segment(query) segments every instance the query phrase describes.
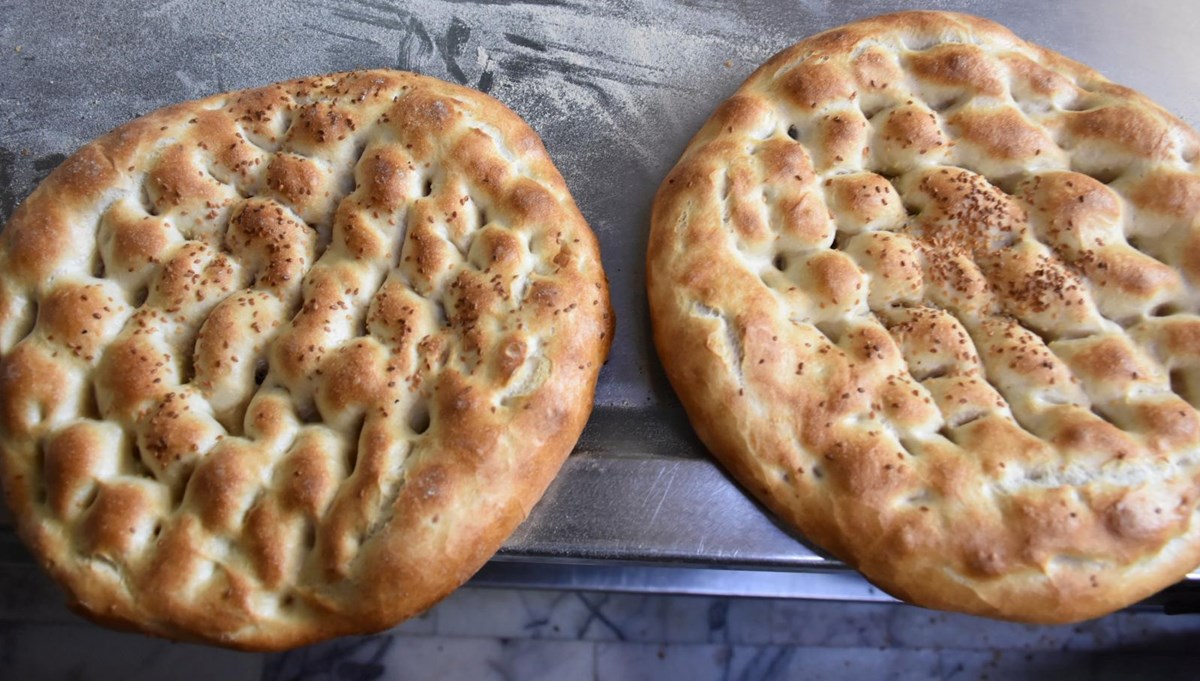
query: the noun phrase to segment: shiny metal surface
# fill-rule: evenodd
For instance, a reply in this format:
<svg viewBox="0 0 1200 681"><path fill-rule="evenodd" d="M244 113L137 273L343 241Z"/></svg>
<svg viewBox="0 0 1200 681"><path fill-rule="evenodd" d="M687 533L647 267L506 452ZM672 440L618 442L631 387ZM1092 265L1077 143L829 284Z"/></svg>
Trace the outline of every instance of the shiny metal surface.
<svg viewBox="0 0 1200 681"><path fill-rule="evenodd" d="M501 558L529 565L558 560L792 571L776 580L796 593L838 598L839 590L814 585L840 583L847 599L869 586L781 529L711 462L695 437L653 354L644 295L644 253L651 200L658 184L703 120L760 62L803 37L862 16L908 7L912 3L761 0L736 4L713 1L617 3L493 0L474 3L357 1L248 3L174 2L119 5L105 2L0 2L0 218L5 218L41 177L83 142L141 113L172 102L297 76L358 67L404 67L487 90L526 118L542 136L602 244L618 319L616 342L601 376L595 413L571 459L543 501L505 546ZM928 8L963 10L1000 20L1022 36L1091 65L1114 80L1141 90L1194 126L1200 123L1200 69L1195 67L1194 27L1200 24L1200 3L1129 3L1124 0L925 2ZM663 588L665 578L666 571L646 580Z"/></svg>
<svg viewBox="0 0 1200 681"><path fill-rule="evenodd" d="M866 582L858 573L847 569L811 571L724 569L604 563L600 564L581 564L548 560L528 561L513 561L501 558L491 562L472 579L472 586L492 588L540 589L752 598L776 598L896 603L895 599ZM1200 614L1200 584L1190 579L1131 607L1137 610L1162 610L1169 614Z"/></svg>
<svg viewBox="0 0 1200 681"><path fill-rule="evenodd" d="M866 602L895 602L894 598L867 583L858 573L849 570L809 571L802 572L775 570L725 569L647 565L576 564L542 560L536 563L493 560L472 579L472 586L503 588L532 588L582 591L763 598L788 598Z"/></svg>

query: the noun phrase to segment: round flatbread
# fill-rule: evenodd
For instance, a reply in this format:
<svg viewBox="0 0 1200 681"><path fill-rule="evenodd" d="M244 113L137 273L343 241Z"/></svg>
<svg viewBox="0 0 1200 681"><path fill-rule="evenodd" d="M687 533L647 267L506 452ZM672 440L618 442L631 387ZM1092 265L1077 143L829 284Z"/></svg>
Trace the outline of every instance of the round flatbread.
<svg viewBox="0 0 1200 681"><path fill-rule="evenodd" d="M491 556L539 498L582 432L611 337L612 317L597 244L535 132L502 104L478 92L407 72L367 71L296 80L173 106L144 116L88 144L63 163L17 210L0 238L0 417L4 489L22 537L68 593L74 607L93 619L150 633L256 649L277 649L331 636L379 630L426 608L463 582Z"/></svg>
<svg viewBox="0 0 1200 681"><path fill-rule="evenodd" d="M656 195L648 254L648 288L658 352L700 438L743 485L792 526L894 595L922 605L1031 622L1063 622L1101 615L1154 593L1200 564L1200 523L1196 523L1200 445L1200 317L1196 316L1200 278L1200 182L1197 134L1147 99L1060 55L1022 41L995 23L957 13L909 12L869 19L814 36L778 54L752 75L698 133Z"/></svg>

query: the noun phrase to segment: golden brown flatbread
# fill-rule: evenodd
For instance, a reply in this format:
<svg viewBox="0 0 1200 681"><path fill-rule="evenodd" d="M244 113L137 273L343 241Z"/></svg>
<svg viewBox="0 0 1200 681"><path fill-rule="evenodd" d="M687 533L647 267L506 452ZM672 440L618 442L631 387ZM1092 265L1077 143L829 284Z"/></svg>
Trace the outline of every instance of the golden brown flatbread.
<svg viewBox="0 0 1200 681"><path fill-rule="evenodd" d="M1143 96L1051 51L1026 43L996 23L956 13L909 12L868 19L811 37L773 57L715 112L662 185L655 202L648 256L648 288L658 352L699 436L736 478L782 519L893 594L922 605L1032 622L1063 622L1097 616L1137 601L1179 579L1199 563L1200 347L1200 182L1197 134Z"/></svg>
<svg viewBox="0 0 1200 681"><path fill-rule="evenodd" d="M502 104L478 92L407 72L366 71L297 80L181 104L146 115L90 143L64 162L16 211L0 240L0 448L5 492L23 538L87 617L156 634L255 649L281 648L336 635L380 630L433 604L479 569L530 510L568 455L590 411L597 374L611 341L612 317L596 241L534 131Z"/></svg>

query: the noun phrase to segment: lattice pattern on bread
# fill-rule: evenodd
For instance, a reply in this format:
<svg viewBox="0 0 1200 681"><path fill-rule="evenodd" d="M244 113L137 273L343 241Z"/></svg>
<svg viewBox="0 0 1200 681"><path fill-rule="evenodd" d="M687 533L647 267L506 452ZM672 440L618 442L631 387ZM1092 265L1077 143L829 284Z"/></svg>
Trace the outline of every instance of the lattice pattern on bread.
<svg viewBox="0 0 1200 681"><path fill-rule="evenodd" d="M610 307L597 244L535 133L500 103L477 92L413 74L374 70L299 80L178 105L147 115L83 147L50 176L12 217L0 248L0 408L5 491L26 541L89 617L154 633L254 648L284 647L327 636L381 629L430 605L466 579L494 552L542 493L581 432L611 335Z"/></svg>
<svg viewBox="0 0 1200 681"><path fill-rule="evenodd" d="M1063 57L1022 41L997 24L962 15L918 11L870 19L812 37L772 58L712 115L664 183L656 199L648 258L648 286L659 353L700 437L745 486L803 533L896 595L930 606L1043 623L1087 618L1129 604L1169 584L1200 563L1200 527L1197 523L1200 381L1200 182L1197 134L1146 99Z"/></svg>

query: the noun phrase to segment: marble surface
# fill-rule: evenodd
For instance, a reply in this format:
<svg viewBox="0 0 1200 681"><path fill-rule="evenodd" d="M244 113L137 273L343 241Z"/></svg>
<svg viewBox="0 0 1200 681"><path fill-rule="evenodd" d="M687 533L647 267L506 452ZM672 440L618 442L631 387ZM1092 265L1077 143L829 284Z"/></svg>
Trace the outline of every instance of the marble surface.
<svg viewBox="0 0 1200 681"><path fill-rule="evenodd" d="M0 679L226 679L232 681L363 681L378 679L570 679L679 681L801 679L1081 679L1103 681L1132 678L1193 679L1200 677L1200 615L1167 616L1156 612L1126 612L1073 626L1037 627L997 622L894 604L676 596L474 588L461 589L429 612L381 635L341 639L278 654L258 655L176 643L96 627L67 612L53 584L30 566L0 566Z"/></svg>

